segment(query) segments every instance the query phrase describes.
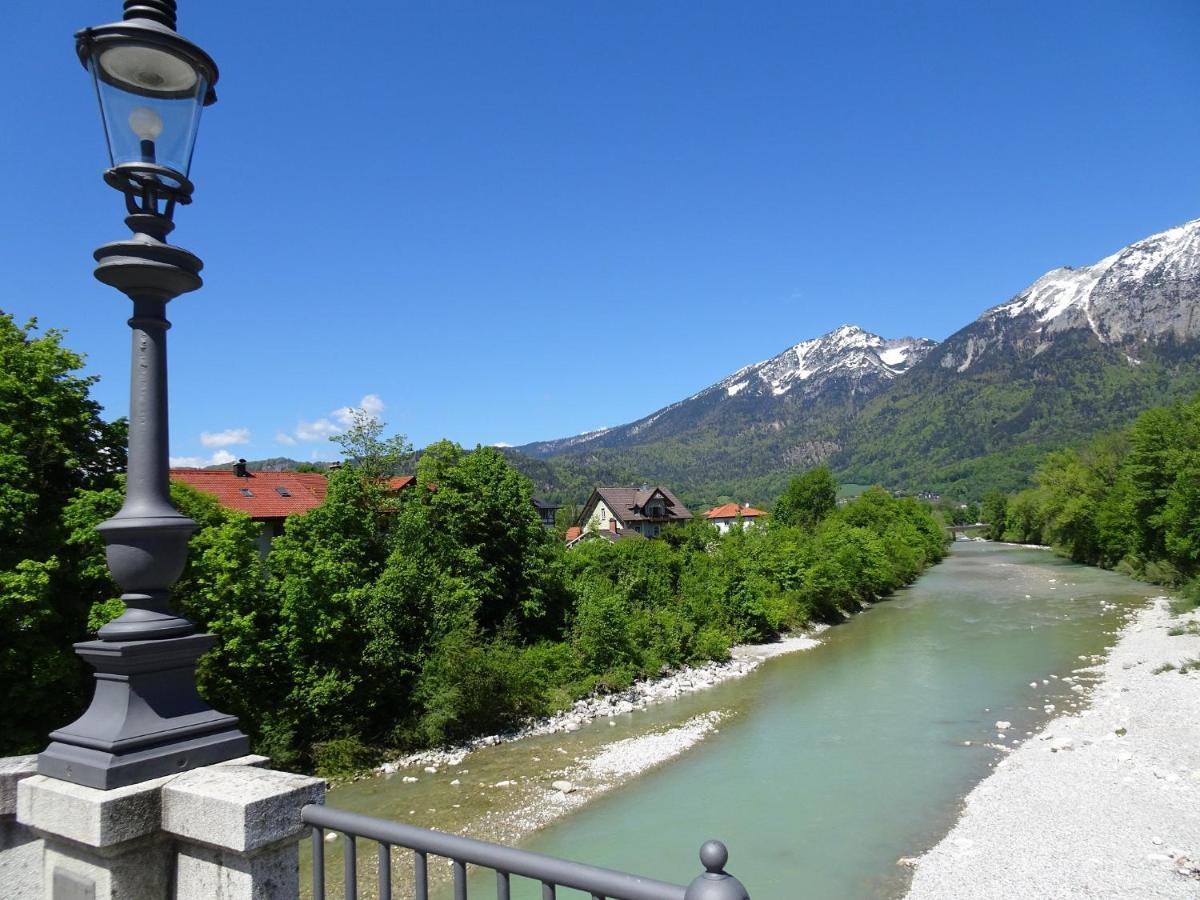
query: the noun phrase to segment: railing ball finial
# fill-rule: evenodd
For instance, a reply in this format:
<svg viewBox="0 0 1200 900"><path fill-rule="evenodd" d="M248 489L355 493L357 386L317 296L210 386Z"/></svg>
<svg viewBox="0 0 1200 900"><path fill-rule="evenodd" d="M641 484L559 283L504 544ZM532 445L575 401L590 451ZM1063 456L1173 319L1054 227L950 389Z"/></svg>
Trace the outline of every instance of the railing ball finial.
<svg viewBox="0 0 1200 900"><path fill-rule="evenodd" d="M722 842L715 840L708 840L702 846L699 853L700 860L706 869L705 873L696 877L687 888L684 900L749 900L749 896L744 886L734 877L723 870L728 860L728 850Z"/></svg>

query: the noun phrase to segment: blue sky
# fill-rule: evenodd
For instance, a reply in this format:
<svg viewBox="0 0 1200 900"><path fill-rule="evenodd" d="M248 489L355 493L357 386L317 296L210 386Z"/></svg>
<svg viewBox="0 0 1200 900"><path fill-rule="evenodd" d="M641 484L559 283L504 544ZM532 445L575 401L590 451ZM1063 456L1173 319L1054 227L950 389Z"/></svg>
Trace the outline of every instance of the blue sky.
<svg viewBox="0 0 1200 900"><path fill-rule="evenodd" d="M193 169L195 204L178 212L174 240L206 260L206 287L171 304L172 455L333 458L326 435L363 401L418 446L445 436L464 443L524 443L632 420L797 342L849 321L886 336L914 334L941 339L1058 264L1088 264L1141 237L1200 215L1200 6L1192 0L961 3L647 2L207 2L180 0L180 27L221 65L220 102L204 114ZM7 11L2 200L10 227L0 245L0 309L69 331L67 341L102 378L96 395L114 417L127 409L128 302L91 278L91 249L125 235L120 197L100 181L105 161L100 123L86 74L72 56L73 30L119 17L118 1L17 4Z"/></svg>

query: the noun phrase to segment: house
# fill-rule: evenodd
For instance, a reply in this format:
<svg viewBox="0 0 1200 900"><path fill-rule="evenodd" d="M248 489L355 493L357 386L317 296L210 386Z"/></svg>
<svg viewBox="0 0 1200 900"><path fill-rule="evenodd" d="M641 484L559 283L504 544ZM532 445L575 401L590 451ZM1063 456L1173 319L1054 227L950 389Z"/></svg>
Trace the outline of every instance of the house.
<svg viewBox="0 0 1200 900"><path fill-rule="evenodd" d="M557 511L561 506L544 501L535 497L531 499L532 504L538 513L543 526L548 529L555 529L555 515Z"/></svg>
<svg viewBox="0 0 1200 900"><path fill-rule="evenodd" d="M265 557L273 539L283 532L283 524L288 515L307 512L323 503L327 490L327 478L320 473L248 471L242 459L230 470L170 469L169 476L172 481L185 484L216 499L223 507L246 513L253 520L261 524L259 543L260 553Z"/></svg>
<svg viewBox="0 0 1200 900"><path fill-rule="evenodd" d="M709 510L703 514L718 530L722 534L727 533L731 528L735 527L740 515L741 525L743 529L752 524L763 524L768 514L764 511L752 507L747 503L740 506L736 503L731 502Z"/></svg>
<svg viewBox="0 0 1200 900"><path fill-rule="evenodd" d="M629 539L645 540L645 536L635 529L624 529L619 527L616 520L609 518L609 529L591 529L585 530L578 526L573 526L568 529L565 537L567 550L585 541L603 540L613 543Z"/></svg>
<svg viewBox="0 0 1200 900"><path fill-rule="evenodd" d="M596 531L619 535L625 531L633 531L644 537L656 537L663 527L693 519L692 514L669 489L659 486L652 487L644 484L641 488L599 487L593 489L576 524L585 532Z"/></svg>

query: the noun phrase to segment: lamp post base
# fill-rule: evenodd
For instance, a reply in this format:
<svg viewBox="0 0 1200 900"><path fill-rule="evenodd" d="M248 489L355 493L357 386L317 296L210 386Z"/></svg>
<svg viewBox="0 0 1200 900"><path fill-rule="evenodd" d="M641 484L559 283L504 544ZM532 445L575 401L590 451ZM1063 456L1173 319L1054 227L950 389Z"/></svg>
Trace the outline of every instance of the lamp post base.
<svg viewBox="0 0 1200 900"><path fill-rule="evenodd" d="M77 653L96 670L96 689L90 706L76 722L50 734L51 744L38 757L38 773L66 781L106 791L242 756L249 752L249 739L237 729L237 718L211 709L195 689L195 660L216 641L211 635L195 634L186 636L136 641L90 641L74 645Z"/></svg>

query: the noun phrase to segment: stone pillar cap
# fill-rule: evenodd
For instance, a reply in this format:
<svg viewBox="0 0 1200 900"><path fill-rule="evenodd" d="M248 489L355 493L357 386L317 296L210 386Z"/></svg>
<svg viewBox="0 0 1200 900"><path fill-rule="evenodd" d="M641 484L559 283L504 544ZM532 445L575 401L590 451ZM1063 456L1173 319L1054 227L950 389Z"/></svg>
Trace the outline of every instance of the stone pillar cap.
<svg viewBox="0 0 1200 900"><path fill-rule="evenodd" d="M325 783L322 779L242 765L227 764L197 769L179 775L164 787L162 794L162 829L184 839L223 849L248 852L285 840L296 838L306 830L299 815L303 805L324 803Z"/></svg>

